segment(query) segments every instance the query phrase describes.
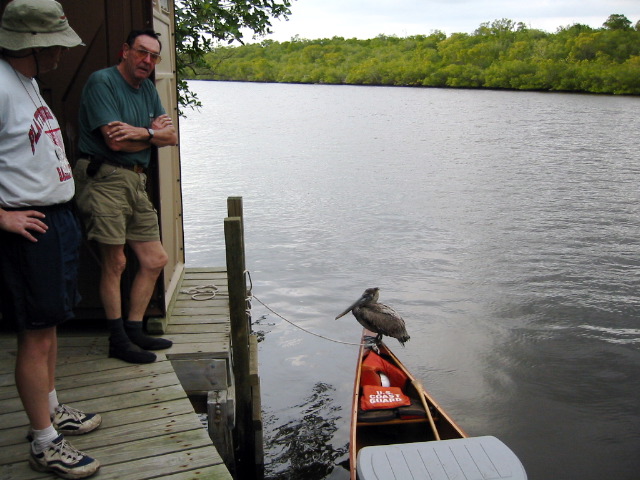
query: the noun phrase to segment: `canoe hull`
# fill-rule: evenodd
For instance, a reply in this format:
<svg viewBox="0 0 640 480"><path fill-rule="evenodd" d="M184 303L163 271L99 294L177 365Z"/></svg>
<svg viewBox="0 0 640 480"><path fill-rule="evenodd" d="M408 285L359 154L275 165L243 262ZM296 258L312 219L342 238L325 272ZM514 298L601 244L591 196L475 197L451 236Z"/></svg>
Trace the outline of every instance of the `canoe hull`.
<svg viewBox="0 0 640 480"><path fill-rule="evenodd" d="M364 330L358 357L352 400L350 451L350 468L351 480L356 480L357 471L356 462L358 453L362 448L372 446L419 442L427 442L439 439L443 440L450 439L467 438L466 433L460 428L423 387L420 383L384 343L379 344L379 355L387 362L401 370L408 379L403 390L411 398L413 407L421 408L423 415L419 418L396 418L379 421L371 418L370 412L363 412L360 407L362 388L362 363L368 352L368 348L364 346L366 336L376 335ZM428 406L430 415L425 415L424 405Z"/></svg>

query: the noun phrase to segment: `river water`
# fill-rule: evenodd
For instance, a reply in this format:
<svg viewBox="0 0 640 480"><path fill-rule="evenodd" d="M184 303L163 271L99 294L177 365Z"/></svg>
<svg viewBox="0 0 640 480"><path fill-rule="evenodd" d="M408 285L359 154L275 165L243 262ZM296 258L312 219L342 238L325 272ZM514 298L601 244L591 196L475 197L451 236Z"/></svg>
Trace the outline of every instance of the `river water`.
<svg viewBox="0 0 640 480"><path fill-rule="evenodd" d="M357 348L361 329L352 315L333 320L368 287L381 287L381 300L403 314L411 339L404 349L393 339L387 343L469 435L494 435L510 446L523 462L531 480L634 480L640 478L640 147L640 98L567 94L377 87L189 82L205 106L199 111L190 111L180 123L187 266L220 266L225 264L223 224L228 196L243 196L247 263L253 283L253 329L261 333L260 365L268 479L346 479L349 411Z"/></svg>

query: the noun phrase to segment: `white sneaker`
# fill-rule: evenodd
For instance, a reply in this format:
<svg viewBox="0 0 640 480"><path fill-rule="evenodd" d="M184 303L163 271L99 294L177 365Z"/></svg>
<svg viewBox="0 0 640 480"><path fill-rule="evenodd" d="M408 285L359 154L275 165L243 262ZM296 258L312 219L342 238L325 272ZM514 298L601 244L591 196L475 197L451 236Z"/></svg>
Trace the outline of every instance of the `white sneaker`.
<svg viewBox="0 0 640 480"><path fill-rule="evenodd" d="M102 419L99 414L82 412L72 407L60 403L56 408L52 419L52 423L55 429L60 433L66 435L81 435L92 431L98 427L101 423Z"/></svg>
<svg viewBox="0 0 640 480"><path fill-rule="evenodd" d="M92 475L101 467L99 462L76 449L72 446L64 439L63 435L59 435L44 451L39 454L34 453L32 448L29 459L29 463L32 469L39 472L51 472L65 479L83 479Z"/></svg>

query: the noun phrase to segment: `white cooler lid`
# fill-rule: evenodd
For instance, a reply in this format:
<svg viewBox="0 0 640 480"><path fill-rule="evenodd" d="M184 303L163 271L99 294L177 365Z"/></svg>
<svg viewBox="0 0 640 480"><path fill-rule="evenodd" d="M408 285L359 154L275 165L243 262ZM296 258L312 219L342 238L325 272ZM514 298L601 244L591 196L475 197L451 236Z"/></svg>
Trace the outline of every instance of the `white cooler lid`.
<svg viewBox="0 0 640 480"><path fill-rule="evenodd" d="M527 480L527 475L522 464L513 451L497 438L492 436L477 437L447 440L365 447L359 451L357 459L357 471L359 480L421 480L451 480L455 479L474 480Z"/></svg>

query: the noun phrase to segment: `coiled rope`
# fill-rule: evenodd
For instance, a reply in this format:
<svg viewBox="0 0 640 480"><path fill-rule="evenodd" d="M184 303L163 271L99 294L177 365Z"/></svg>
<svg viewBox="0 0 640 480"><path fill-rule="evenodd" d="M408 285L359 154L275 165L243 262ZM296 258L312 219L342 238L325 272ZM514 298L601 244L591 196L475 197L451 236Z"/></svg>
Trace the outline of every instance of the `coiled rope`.
<svg viewBox="0 0 640 480"><path fill-rule="evenodd" d="M180 292L186 294L190 295L193 300L203 301L213 299L220 288L212 284L206 284L208 285L203 285L181 290Z"/></svg>

